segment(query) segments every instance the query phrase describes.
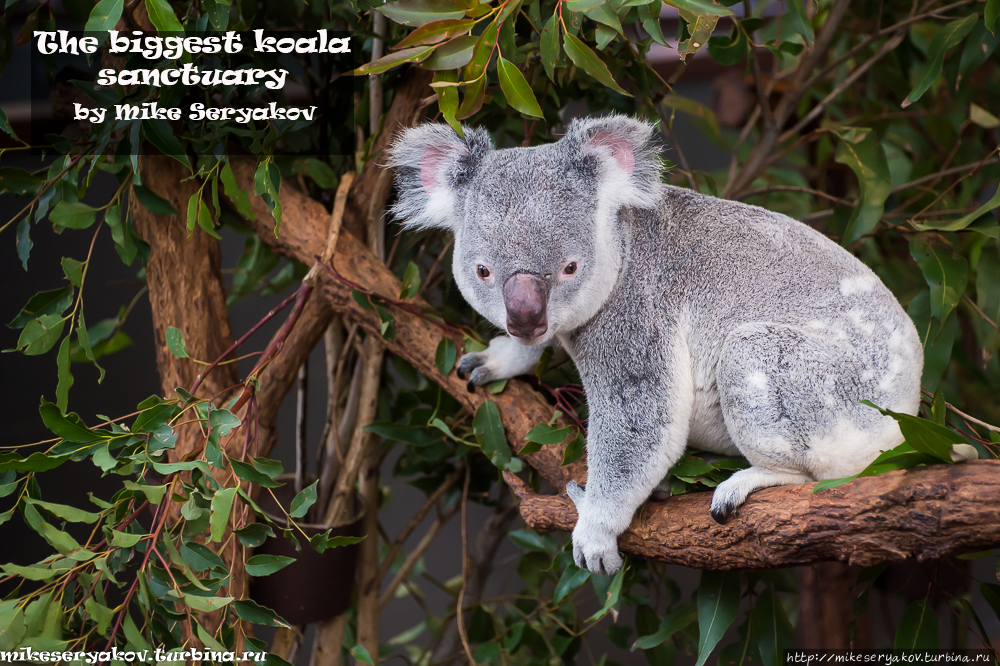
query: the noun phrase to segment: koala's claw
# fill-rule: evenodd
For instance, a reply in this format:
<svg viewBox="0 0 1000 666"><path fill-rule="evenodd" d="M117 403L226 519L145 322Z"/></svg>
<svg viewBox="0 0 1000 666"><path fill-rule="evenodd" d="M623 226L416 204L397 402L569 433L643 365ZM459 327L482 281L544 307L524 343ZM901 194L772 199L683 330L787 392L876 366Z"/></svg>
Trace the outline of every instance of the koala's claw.
<svg viewBox="0 0 1000 666"><path fill-rule="evenodd" d="M717 503L713 501L710 509L710 513L713 519L720 525L724 525L729 517L734 513L736 506L728 503Z"/></svg>
<svg viewBox="0 0 1000 666"><path fill-rule="evenodd" d="M463 356L458 363L457 372L458 376L462 379L468 379L467 388L469 392L474 392L476 386L482 386L496 379L492 370L486 365L487 357L486 353L471 353Z"/></svg>

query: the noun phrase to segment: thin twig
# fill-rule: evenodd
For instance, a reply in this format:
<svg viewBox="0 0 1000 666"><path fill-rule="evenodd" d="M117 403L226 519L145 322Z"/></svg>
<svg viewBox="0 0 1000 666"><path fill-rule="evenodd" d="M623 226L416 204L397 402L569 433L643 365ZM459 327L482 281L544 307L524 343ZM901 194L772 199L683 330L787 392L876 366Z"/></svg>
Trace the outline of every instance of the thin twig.
<svg viewBox="0 0 1000 666"><path fill-rule="evenodd" d="M422 521L430 510L451 486L462 474L464 469L463 465L450 474L427 499L424 504L417 512L396 538L385 557L379 572L379 578L383 578L388 572L397 554L405 542Z"/></svg>
<svg viewBox="0 0 1000 666"><path fill-rule="evenodd" d="M408 575L427 549L433 542L446 522L451 519L458 510L458 506L453 506L437 516L417 545L409 554L379 600L379 609L384 609L392 599L396 589Z"/></svg>
<svg viewBox="0 0 1000 666"><path fill-rule="evenodd" d="M456 603L456 620L463 647L472 666L477 666L469 644L463 617L463 602L467 586L468 560L467 525L467 502L470 479L470 469L466 465L462 496L460 501L461 513L462 575L461 584Z"/></svg>
<svg viewBox="0 0 1000 666"><path fill-rule="evenodd" d="M296 452L295 469L294 490L296 494L300 493L305 486L306 472L307 438L308 388L308 357L299 368L297 377L296 408L296 419L295 448Z"/></svg>

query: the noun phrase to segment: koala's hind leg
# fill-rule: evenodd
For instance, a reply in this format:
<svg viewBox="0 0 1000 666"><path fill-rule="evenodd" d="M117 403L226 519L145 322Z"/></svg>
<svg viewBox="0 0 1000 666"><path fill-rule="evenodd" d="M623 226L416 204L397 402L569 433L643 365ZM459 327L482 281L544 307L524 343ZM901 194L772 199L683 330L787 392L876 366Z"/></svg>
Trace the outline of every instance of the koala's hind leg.
<svg viewBox="0 0 1000 666"><path fill-rule="evenodd" d="M512 378L519 375L533 373L544 350L544 345L530 346L523 345L508 336L500 336L492 340L485 351L466 354L460 359L457 370L458 376L463 379L469 377L469 390L493 381Z"/></svg>
<svg viewBox="0 0 1000 666"><path fill-rule="evenodd" d="M866 361L864 354L851 346L798 327L769 323L741 325L728 336L719 357L717 376L721 410L732 441L753 467L738 472L716 488L711 505L712 516L722 523L752 492L763 487L804 483L824 478L837 478L856 473L878 455L879 450L891 448L893 434L877 411L859 404L861 399L880 401L873 364Z"/></svg>

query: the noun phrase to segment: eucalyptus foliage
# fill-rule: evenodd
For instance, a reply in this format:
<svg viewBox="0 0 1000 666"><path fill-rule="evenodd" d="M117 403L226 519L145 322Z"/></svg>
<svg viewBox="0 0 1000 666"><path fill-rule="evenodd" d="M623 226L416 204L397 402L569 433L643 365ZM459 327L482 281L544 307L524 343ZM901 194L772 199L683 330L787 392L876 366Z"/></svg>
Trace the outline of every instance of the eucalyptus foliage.
<svg viewBox="0 0 1000 666"><path fill-rule="evenodd" d="M462 133L462 122L487 126L499 145L532 145L553 140L575 102L593 114L615 111L660 119L669 147L666 157L670 182L774 209L813 224L861 257L896 294L918 326L925 349L923 419L896 414L907 440L862 474L951 462L951 444L970 443L983 458L996 457L1000 436L959 413L1000 421L1000 226L997 222L1000 76L1000 2L789 0L734 3L703 0L400 0L388 3L281 0L143 0L157 31L203 35L246 29L351 29L361 56L356 74L381 75L387 107L405 65L433 71L430 114ZM65 282L41 288L7 324L22 333L13 352L55 358L54 403L41 397L39 414L54 439L5 447L0 455L0 497L9 498L0 521L23 520L49 544L52 555L30 566L3 565L4 579L23 582L0 606L0 650L181 649L189 635L219 653L236 648L244 622L277 628L288 624L269 608L227 595L232 566L216 554L223 539L238 539L249 576L269 575L289 562L245 551L280 533L318 551L350 542L320 534L307 543L302 532L276 523L260 510L249 489L279 486L280 463L246 453L241 460L224 455L225 440L250 429L236 414L241 406L193 398L186 388L139 402L135 414L88 425L70 410L74 364L93 363L127 345L126 314L94 323L84 320L93 235L105 224L124 264L142 268L149 248L136 234L130 198L153 213L183 216L191 232L216 235L222 225L247 236L228 299L287 291L308 268L278 259L228 208L250 218L250 193L240 190L230 164L239 155L255 158L254 194L263 196L278 226L281 179L296 177L312 196L327 202L341 175L372 159L373 136L348 150L339 140L350 115L337 111L312 124L105 120L75 138L47 136L44 165L33 171L0 165L0 191L18 199L20 212L0 224L27 272L32 259L32 229L46 223L79 239L79 253L62 259ZM516 588L474 603L463 627L475 661L482 663L615 663L641 651L650 664L671 664L679 651L697 655L697 664L779 663L794 639L799 588L790 569L748 574L705 571L691 595L660 564L632 559L612 578L576 569L567 537L520 529L508 536L521 550ZM368 427L396 457L394 473L428 495L464 467L471 501L499 507L507 501L499 470L536 476L510 448L492 400L471 414L400 358L392 357L376 421ZM449 271L449 239L440 231L396 233L389 265L402 279L402 294L354 294L361 306L378 311L384 337L394 336L393 309L419 293L466 335L464 350L445 337L436 352L438 370L451 373L459 353L480 349L492 333L462 301ZM572 424L538 423L520 454L567 442L564 464L582 456L588 411L573 364L545 355L534 380ZM723 128L713 110L673 90L695 58L735 71L757 104L741 128ZM79 508L46 501L46 472L60 465L92 465L121 480L115 496ZM142 182L142 146L173 156L199 185L184 210L178 211ZM427 610L412 629L380 646L382 658L397 652L424 666L455 614ZM691 169L673 138L676 114L688 116L706 138L732 156L732 168L712 173ZM708 491L744 463L734 460L708 462L692 454L671 470L673 493ZM931 597L905 609L894 646L925 649L940 644ZM26 31L56 28L50 2L9 0L0 30L0 67L14 44L7 17L26 15ZM112 29L123 15L124 0L67 0L65 7L79 25L95 31ZM156 88L102 89L85 80L73 84L98 103L169 101ZM180 425L194 421L204 430L203 447L190 459L169 462ZM299 76L312 99L344 109L322 65ZM952 597L951 608L969 628L966 644L976 646L986 633L967 597ZM863 570L855 588L855 620L865 609L883 565ZM373 12L388 17L387 55L371 59ZM82 202L93 180L115 178L116 194L98 206ZM357 643L353 609L344 642L345 657L373 660ZM654 46L679 54L669 73L648 63ZM405 579L407 595L435 582L418 565ZM316 498L313 486L295 498L291 520L303 517ZM170 328L165 341L173 355L189 357L182 332ZM1000 585L984 581L976 591L1000 613ZM593 632L602 633L618 650L602 656L591 649ZM461 494L457 485L445 492L439 508L452 514ZM369 117L367 93L350 99L356 118ZM81 544L66 529L77 522L91 527L91 537ZM676 33L663 33L663 13L678 16ZM14 140L27 149L0 111L0 128ZM231 473L234 485L220 485L212 471ZM246 637L246 650L267 651L262 641ZM254 374L244 384L252 406ZM722 640L736 624L736 642ZM440 585L457 597L453 580ZM180 517L167 526L169 507ZM388 569L400 570L401 552Z"/></svg>

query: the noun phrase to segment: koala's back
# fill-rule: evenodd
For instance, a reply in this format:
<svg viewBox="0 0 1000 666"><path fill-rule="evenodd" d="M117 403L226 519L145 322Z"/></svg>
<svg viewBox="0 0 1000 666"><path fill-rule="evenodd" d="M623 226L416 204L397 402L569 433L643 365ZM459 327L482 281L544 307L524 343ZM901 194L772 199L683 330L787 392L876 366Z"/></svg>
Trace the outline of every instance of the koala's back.
<svg viewBox="0 0 1000 666"><path fill-rule="evenodd" d="M813 433L830 431L847 410L854 422L879 419L877 412L857 404L863 398L890 409L914 413L918 405L922 350L916 329L893 295L870 269L840 246L803 223L761 208L701 195L684 189L664 186L662 208L656 213L629 211L630 255L612 307L646 313L650 332L679 327L688 347L695 398L691 441L710 445L732 433L721 417L719 386L728 382L736 390L768 388L780 392L777 409L790 409L797 415L787 421ZM780 421L782 413L765 416Z"/></svg>

